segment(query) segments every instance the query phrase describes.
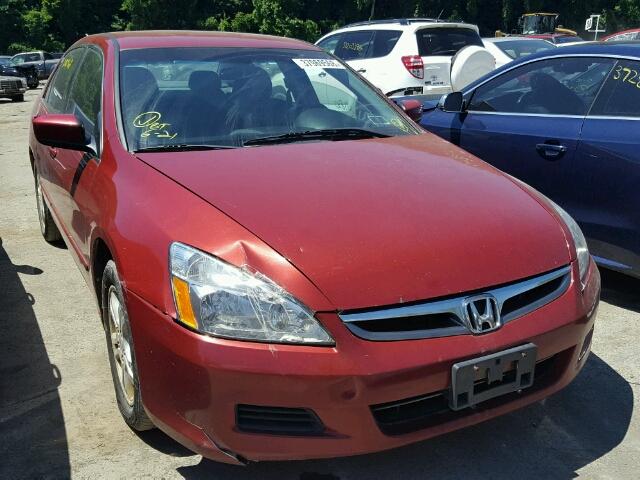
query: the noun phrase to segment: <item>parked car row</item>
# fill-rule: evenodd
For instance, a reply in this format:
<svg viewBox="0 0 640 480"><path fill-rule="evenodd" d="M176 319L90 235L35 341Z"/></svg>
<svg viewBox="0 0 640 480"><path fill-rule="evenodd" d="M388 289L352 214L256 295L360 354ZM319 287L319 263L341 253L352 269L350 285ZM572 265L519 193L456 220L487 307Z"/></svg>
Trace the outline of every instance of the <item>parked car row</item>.
<svg viewBox="0 0 640 480"><path fill-rule="evenodd" d="M156 426L191 449L211 459L240 465L248 461L319 458L379 451L422 440L500 415L547 397L570 383L588 360L599 298L600 278L579 226L561 207L532 188L419 127L404 112L421 111L414 97L394 103L341 61L316 46L290 39L242 34L201 32L121 32L84 37L69 49L34 106L29 145L41 231L47 241L63 238L98 304L107 343L117 405L126 423L138 431ZM623 65L602 53L582 67L572 62L549 65L540 79L530 69L507 84L490 75L423 117L425 124L465 122L485 138L488 148L511 148L512 140L485 132L480 122L499 120L500 112L491 111L509 100L535 113L532 122L553 121L556 130L533 151L549 160L570 154L567 131L576 127L567 112L580 107L603 95L594 86L619 71L610 92L630 86ZM373 75L378 52L388 52L401 71L384 91L447 91L452 58L465 46L476 51L465 58L472 66L487 56L475 27L435 22L357 26L322 40L352 54L350 61ZM477 99L485 116L470 120L446 107L455 99L474 102L472 91L487 91ZM575 87L560 87L548 103L532 87L565 80ZM588 148L593 156L609 151L595 144ZM539 53L516 61L526 68ZM575 179L556 178L568 190ZM497 74L515 72L505 65Z"/></svg>
<svg viewBox="0 0 640 480"><path fill-rule="evenodd" d="M506 35L500 32L498 36L491 38L480 38L477 26L461 22L445 22L438 19L422 18L381 20L355 23L329 33L318 40L316 44L345 62L388 96L425 95L437 96L463 87L492 70L527 55L559 47L566 47L587 42L573 32L558 26L558 14L541 13L524 15L523 20L528 22L522 34ZM620 32L606 37L602 41L619 41L640 39L639 29ZM494 59L481 53L481 48L488 50ZM533 25L546 25L548 32L543 28L536 30Z"/></svg>

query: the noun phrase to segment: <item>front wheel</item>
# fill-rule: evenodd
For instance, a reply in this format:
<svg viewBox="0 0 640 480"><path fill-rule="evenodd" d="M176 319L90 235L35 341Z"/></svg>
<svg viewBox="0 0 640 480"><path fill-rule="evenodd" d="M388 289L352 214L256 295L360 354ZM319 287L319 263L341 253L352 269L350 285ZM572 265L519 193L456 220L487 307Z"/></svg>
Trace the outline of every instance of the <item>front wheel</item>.
<svg viewBox="0 0 640 480"><path fill-rule="evenodd" d="M22 94L18 95L16 95L10 98L14 102L23 102L24 100L24 95Z"/></svg>
<svg viewBox="0 0 640 480"><path fill-rule="evenodd" d="M119 410L126 423L134 430L142 431L154 428L153 424L146 414L142 403L132 335L128 315L121 285L115 264L111 259L105 267L102 278L102 312L112 376Z"/></svg>

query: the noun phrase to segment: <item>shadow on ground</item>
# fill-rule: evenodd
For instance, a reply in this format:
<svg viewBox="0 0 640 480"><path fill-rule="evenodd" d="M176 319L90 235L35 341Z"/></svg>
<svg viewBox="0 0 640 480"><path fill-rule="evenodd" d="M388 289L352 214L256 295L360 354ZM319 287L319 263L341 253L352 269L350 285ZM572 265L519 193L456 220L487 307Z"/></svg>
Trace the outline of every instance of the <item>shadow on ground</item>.
<svg viewBox="0 0 640 480"><path fill-rule="evenodd" d="M606 302L615 306L636 312L640 312L640 279L635 278L613 271L601 268L600 271L602 279L602 288L601 299Z"/></svg>
<svg viewBox="0 0 640 480"><path fill-rule="evenodd" d="M67 441L58 389L61 382L60 371L50 362L33 308L35 300L24 288L19 275L39 275L43 271L35 267L13 264L2 246L2 238L0 241L0 478L70 478L70 468Z"/></svg>
<svg viewBox="0 0 640 480"><path fill-rule="evenodd" d="M633 406L633 393L629 384L600 358L592 354L585 368L574 382L561 392L543 402L502 417L434 439L387 452L348 458L299 462L255 463L243 468L219 464L204 459L197 465L177 469L185 479L296 479L302 480L401 479L446 479L477 478L533 480L546 479L571 479L576 477L576 471L606 454L622 441L630 423Z"/></svg>

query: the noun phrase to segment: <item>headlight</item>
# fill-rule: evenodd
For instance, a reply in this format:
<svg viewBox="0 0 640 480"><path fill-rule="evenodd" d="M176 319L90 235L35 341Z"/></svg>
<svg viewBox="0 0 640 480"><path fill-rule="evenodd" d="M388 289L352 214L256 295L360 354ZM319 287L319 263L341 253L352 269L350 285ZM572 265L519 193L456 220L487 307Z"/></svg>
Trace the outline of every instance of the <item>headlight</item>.
<svg viewBox="0 0 640 480"><path fill-rule="evenodd" d="M547 199L549 203L556 211L566 225L572 236L576 251L580 275L581 284L584 288L590 261L590 256L586 240L580 228L574 219L563 209L552 201Z"/></svg>
<svg viewBox="0 0 640 480"><path fill-rule="evenodd" d="M254 274L226 263L212 256L180 243L173 243L170 248L171 283L179 321L184 324L203 333L218 337L274 343L334 345L333 339L320 325L310 311L280 287L261 274Z"/></svg>

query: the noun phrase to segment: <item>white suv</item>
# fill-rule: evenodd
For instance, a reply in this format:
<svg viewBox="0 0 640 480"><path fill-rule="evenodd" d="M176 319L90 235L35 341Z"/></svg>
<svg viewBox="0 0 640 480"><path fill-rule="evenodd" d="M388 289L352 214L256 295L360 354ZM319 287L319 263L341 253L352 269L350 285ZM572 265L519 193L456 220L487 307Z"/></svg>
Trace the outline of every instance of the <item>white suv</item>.
<svg viewBox="0 0 640 480"><path fill-rule="evenodd" d="M434 19L398 19L363 22L349 25L325 35L315 43L321 48L343 60L388 96L420 94L443 94L451 91L451 69L452 57L463 48L469 46L484 47L476 25L441 21Z"/></svg>

